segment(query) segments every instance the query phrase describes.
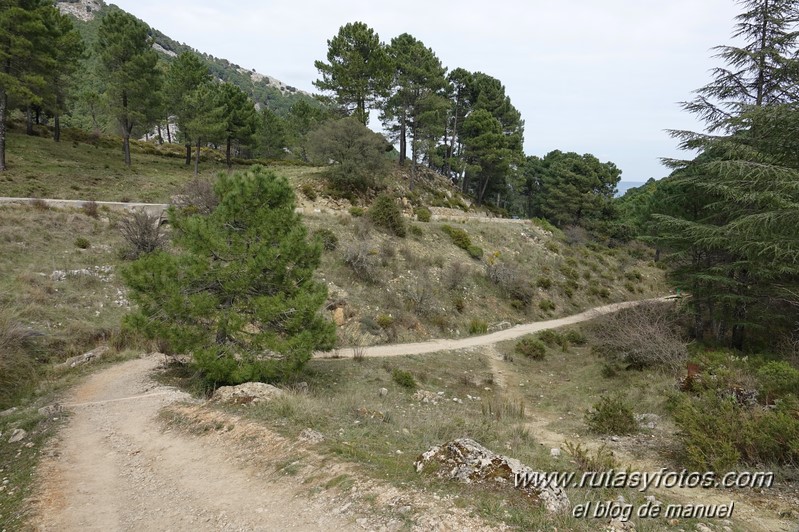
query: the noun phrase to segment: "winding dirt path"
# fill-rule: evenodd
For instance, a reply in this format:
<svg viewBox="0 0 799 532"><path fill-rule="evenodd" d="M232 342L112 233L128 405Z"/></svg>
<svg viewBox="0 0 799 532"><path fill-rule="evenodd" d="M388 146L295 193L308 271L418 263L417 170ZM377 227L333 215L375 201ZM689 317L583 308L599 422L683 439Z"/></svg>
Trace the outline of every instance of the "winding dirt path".
<svg viewBox="0 0 799 532"><path fill-rule="evenodd" d="M271 473L235 464L226 448L208 442L163 430L156 419L159 410L168 404L190 399L186 394L153 383L149 376L163 358L157 355L125 362L90 376L67 397L63 406L72 412L70 421L39 468L40 487L34 502L34 528L43 531L122 531L145 530L196 531L352 530L359 529L349 518L335 515L300 492L300 488Z"/></svg>
<svg viewBox="0 0 799 532"><path fill-rule="evenodd" d="M507 329L484 335L457 339L436 339L423 342L381 345L361 348L344 348L329 352L319 352L315 354L315 358L353 358L358 350L366 357L388 357L431 353L471 348L492 345L503 341L512 340L533 333L588 321L602 315L649 302L674 300L676 296L664 296L664 297L635 301L616 303L594 308L575 315L551 320L521 324Z"/></svg>

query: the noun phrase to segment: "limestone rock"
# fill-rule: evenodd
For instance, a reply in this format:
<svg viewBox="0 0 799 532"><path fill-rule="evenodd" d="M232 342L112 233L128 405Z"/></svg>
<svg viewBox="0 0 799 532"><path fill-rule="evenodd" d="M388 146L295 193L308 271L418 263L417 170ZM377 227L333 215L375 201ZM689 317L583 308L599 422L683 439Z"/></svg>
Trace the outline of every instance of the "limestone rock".
<svg viewBox="0 0 799 532"><path fill-rule="evenodd" d="M38 409L38 413L43 416L51 417L61 412L62 408L60 404L56 403Z"/></svg>
<svg viewBox="0 0 799 532"><path fill-rule="evenodd" d="M307 428L301 432L299 436L299 440L305 442L312 444L322 443L325 439L323 434L315 430Z"/></svg>
<svg viewBox="0 0 799 532"><path fill-rule="evenodd" d="M213 395L212 400L216 401L241 404L257 403L270 400L276 397L283 395L283 390L268 384L256 382L250 382L235 386L227 386L218 388Z"/></svg>
<svg viewBox="0 0 799 532"><path fill-rule="evenodd" d="M27 432L25 430L21 429L15 429L12 433L10 440L9 438L9 443L14 443L18 442L22 440L27 436Z"/></svg>
<svg viewBox="0 0 799 532"><path fill-rule="evenodd" d="M384 387L383 387L378 390L379 396L383 397L387 396L388 392L388 389Z"/></svg>
<svg viewBox="0 0 799 532"><path fill-rule="evenodd" d="M470 484L475 483L496 483L512 488L516 487L516 478L522 478L527 481L517 487L531 499L541 503L549 513L563 513L569 511L570 503L564 490L560 487L548 486L543 476L515 459L494 453L470 438L460 438L432 448L418 457L415 463L416 470L420 474L431 462L438 478L446 478ZM537 476L541 479L536 481Z"/></svg>
<svg viewBox="0 0 799 532"><path fill-rule="evenodd" d="M86 364L97 359L101 358L108 353L109 349L107 346L100 346L82 355L72 357L57 366L62 369L72 368Z"/></svg>

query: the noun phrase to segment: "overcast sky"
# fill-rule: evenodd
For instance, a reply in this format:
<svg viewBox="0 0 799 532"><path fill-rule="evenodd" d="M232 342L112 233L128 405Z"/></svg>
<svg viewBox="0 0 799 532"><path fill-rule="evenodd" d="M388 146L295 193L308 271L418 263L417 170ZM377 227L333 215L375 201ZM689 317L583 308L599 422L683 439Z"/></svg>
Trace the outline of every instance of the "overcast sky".
<svg viewBox="0 0 799 532"><path fill-rule="evenodd" d="M622 181L643 181L668 175L658 158L680 155L665 129L701 129L701 125L679 108L678 102L690 99L692 91L710 81L709 70L720 63L711 57L713 46L729 43L737 7L733 0L627 0L427 1L375 2L367 0L284 0L224 2L205 0L115 0L116 4L174 39L199 50L274 77L290 85L311 92L318 75L313 61L326 58L327 42L346 23L360 20L376 30L384 42L406 31L432 48L446 67L480 71L500 79L525 121L525 153L542 156L553 149L593 154L622 168Z"/></svg>

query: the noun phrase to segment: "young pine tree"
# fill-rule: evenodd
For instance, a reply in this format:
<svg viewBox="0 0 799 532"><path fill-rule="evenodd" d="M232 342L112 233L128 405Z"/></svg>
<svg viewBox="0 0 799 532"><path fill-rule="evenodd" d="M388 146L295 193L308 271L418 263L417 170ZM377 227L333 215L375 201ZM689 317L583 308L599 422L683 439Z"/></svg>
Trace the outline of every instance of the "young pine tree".
<svg viewBox="0 0 799 532"><path fill-rule="evenodd" d="M335 340L334 326L318 312L328 296L325 286L312 278L320 260L321 245L310 240L299 216L294 211L294 194L287 181L257 166L247 171L219 177L215 189L221 204L207 216L170 211L170 220L174 228L176 253L157 252L143 256L124 270L123 275L138 309L127 322L150 337L164 340L173 351L189 354L207 382L215 385L278 380L300 370L316 350L331 349Z"/></svg>

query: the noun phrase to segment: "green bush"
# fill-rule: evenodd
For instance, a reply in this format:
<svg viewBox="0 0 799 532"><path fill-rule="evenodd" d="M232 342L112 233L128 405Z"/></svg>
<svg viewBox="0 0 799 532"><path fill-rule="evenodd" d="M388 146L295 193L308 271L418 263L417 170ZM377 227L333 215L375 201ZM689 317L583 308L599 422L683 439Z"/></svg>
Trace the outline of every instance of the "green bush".
<svg viewBox="0 0 799 532"><path fill-rule="evenodd" d="M416 211L417 220L421 222L430 222L431 218L431 212L428 208L424 207L418 207Z"/></svg>
<svg viewBox="0 0 799 532"><path fill-rule="evenodd" d="M300 188L301 192L311 201L315 201L317 198L317 193L314 187L311 183L304 183Z"/></svg>
<svg viewBox="0 0 799 532"><path fill-rule="evenodd" d="M792 394L799 395L799 371L787 362L783 361L771 361L758 368L757 375L763 393L768 399L778 398L788 394Z"/></svg>
<svg viewBox="0 0 799 532"><path fill-rule="evenodd" d="M395 321L391 315L385 314L379 314L376 320L377 324L383 329L387 329L393 326Z"/></svg>
<svg viewBox="0 0 799 532"><path fill-rule="evenodd" d="M550 312L555 311L556 307L555 303L550 300L546 299L545 299L541 301L540 300L539 307L540 309L545 312Z"/></svg>
<svg viewBox="0 0 799 532"><path fill-rule="evenodd" d="M540 340L544 342L547 346L552 347L557 346L562 344L565 339L560 333L553 329L548 329L538 333L537 336Z"/></svg>
<svg viewBox="0 0 799 532"><path fill-rule="evenodd" d="M488 325L485 321L477 319L470 320L469 329L469 334L485 334L488 329Z"/></svg>
<svg viewBox="0 0 799 532"><path fill-rule="evenodd" d="M673 408L673 416L679 430L680 454L683 464L687 467L720 471L728 471L741 464L751 466L794 464L799 461L799 420L796 416L799 402L791 396L777 403L774 409L766 409L759 405L743 405L730 395L709 391L698 397L681 394Z"/></svg>
<svg viewBox="0 0 799 532"><path fill-rule="evenodd" d="M406 228L401 209L395 200L391 197L385 194L380 194L376 199L370 208L368 214L375 226L380 227L399 237L406 237Z"/></svg>
<svg viewBox="0 0 799 532"><path fill-rule="evenodd" d="M313 232L314 237L318 239L322 243L323 247L326 251L333 251L337 248L338 242L338 237L330 229L322 228L317 230Z"/></svg>
<svg viewBox="0 0 799 532"><path fill-rule="evenodd" d="M543 360L545 357L547 348L545 343L541 340L533 336L525 336L517 342L514 348L514 353L536 360Z"/></svg>
<svg viewBox="0 0 799 532"><path fill-rule="evenodd" d="M472 245L471 239L466 231L460 228L456 228L448 225L444 225L440 229L448 235L453 243L458 247L467 251Z"/></svg>
<svg viewBox="0 0 799 532"><path fill-rule="evenodd" d="M547 277L541 277L537 278L536 285L540 288L546 290L551 288L553 283L551 279Z"/></svg>
<svg viewBox="0 0 799 532"><path fill-rule="evenodd" d="M478 259L482 258L484 252L482 248L478 246L472 245L467 248L467 250L468 254L473 258Z"/></svg>
<svg viewBox="0 0 799 532"><path fill-rule="evenodd" d="M404 388L411 390L416 389L417 385L416 381L411 373L407 371L398 369L394 369L392 372L392 379L395 383Z"/></svg>
<svg viewBox="0 0 799 532"><path fill-rule="evenodd" d="M571 344L579 346L583 346L587 343L587 339L585 335L581 330L577 329L568 329L564 334L564 338Z"/></svg>
<svg viewBox="0 0 799 532"><path fill-rule="evenodd" d="M365 210L361 207L354 206L349 209L350 216L358 218L361 217L365 214Z"/></svg>
<svg viewBox="0 0 799 532"><path fill-rule="evenodd" d="M75 246L81 249L87 249L91 247L91 243L90 242L87 238L83 237L78 237L74 242Z"/></svg>
<svg viewBox="0 0 799 532"><path fill-rule="evenodd" d="M594 404L592 410L587 413L585 418L588 426L591 431L599 434L607 434L622 435L634 433L638 431L638 426L632 409L629 405L625 396L620 393L615 394L601 396L598 402Z"/></svg>
<svg viewBox="0 0 799 532"><path fill-rule="evenodd" d="M425 234L424 233L423 229L417 225L411 224L408 228L409 233L413 236L417 237L421 237Z"/></svg>

